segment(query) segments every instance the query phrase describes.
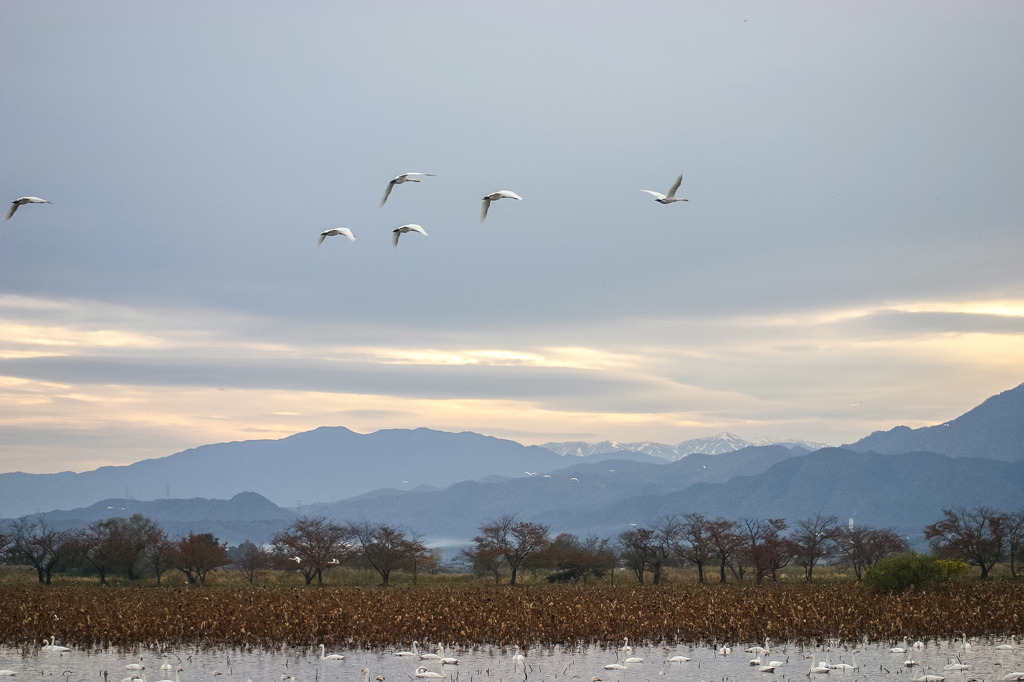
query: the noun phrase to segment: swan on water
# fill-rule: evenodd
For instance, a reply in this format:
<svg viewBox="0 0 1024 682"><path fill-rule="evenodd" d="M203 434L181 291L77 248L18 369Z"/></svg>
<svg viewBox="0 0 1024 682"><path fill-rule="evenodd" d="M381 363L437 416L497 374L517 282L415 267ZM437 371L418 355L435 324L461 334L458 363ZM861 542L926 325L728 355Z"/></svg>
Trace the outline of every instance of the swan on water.
<svg viewBox="0 0 1024 682"><path fill-rule="evenodd" d="M830 673L830 668L823 663L817 663L813 654L811 657L812 663L810 668L808 672L811 674L826 674Z"/></svg>
<svg viewBox="0 0 1024 682"><path fill-rule="evenodd" d="M320 233L319 237L318 246L322 244L327 237L332 236L345 236L351 241L355 241L355 238L352 232L349 228L341 227L339 228L334 228L326 230Z"/></svg>
<svg viewBox="0 0 1024 682"><path fill-rule="evenodd" d="M405 224L393 230L392 246L397 247L400 235L410 232L417 232L425 236L429 236L421 226L417 224Z"/></svg>
<svg viewBox="0 0 1024 682"><path fill-rule="evenodd" d="M671 657L667 659L666 658L667 662L680 662L678 663L687 662L693 659L686 656L681 655L677 655Z"/></svg>
<svg viewBox="0 0 1024 682"><path fill-rule="evenodd" d="M431 671L424 667L420 667L416 669L415 677L420 678L424 678L439 679L444 676L439 673Z"/></svg>
<svg viewBox="0 0 1024 682"><path fill-rule="evenodd" d="M12 203L11 207L5 216L5 220L10 219L18 209L22 205L33 203L42 203L51 204L52 202L37 197L29 196L23 196L25 197L20 197L11 202Z"/></svg>
<svg viewBox="0 0 1024 682"><path fill-rule="evenodd" d="M420 182L420 178L412 176L424 176L433 177L435 174L427 173L409 172L397 176L388 183L385 193L378 207L383 207L395 185L402 184L406 182Z"/></svg>
<svg viewBox="0 0 1024 682"><path fill-rule="evenodd" d="M609 670L625 670L627 669L626 665L617 663L610 663L612 664L607 664L603 666L604 669Z"/></svg>
<svg viewBox="0 0 1024 682"><path fill-rule="evenodd" d="M175 672L174 680L167 679L163 680L159 680L156 682L180 682L180 674L183 670L183 666L178 666Z"/></svg>
<svg viewBox="0 0 1024 682"><path fill-rule="evenodd" d="M432 653L428 652L426 653L419 654L419 660L438 660L443 657L437 653Z"/></svg>
<svg viewBox="0 0 1024 682"><path fill-rule="evenodd" d="M130 670L144 670L145 668L142 662L144 657L140 656L139 659L139 663L133 663L125 665L125 669Z"/></svg>
<svg viewBox="0 0 1024 682"><path fill-rule="evenodd" d="M746 648L745 652L758 654L759 655L765 655L769 653L769 638L765 638L764 645L763 647L759 646L754 646Z"/></svg>
<svg viewBox="0 0 1024 682"><path fill-rule="evenodd" d="M1010 650L1016 648L1016 636L1011 634L1010 638L1010 642L998 645L995 648L998 650Z"/></svg>
<svg viewBox="0 0 1024 682"><path fill-rule="evenodd" d="M414 641L412 645L413 651L399 651L393 652L392 656L398 656L402 657L415 656L417 655L417 646L418 642Z"/></svg>
<svg viewBox="0 0 1024 682"><path fill-rule="evenodd" d="M448 657L445 656L445 650L443 644L439 643L437 647L438 654L441 658L442 665L459 665L460 661L458 658Z"/></svg>
<svg viewBox="0 0 1024 682"><path fill-rule="evenodd" d="M14 676L16 675L16 671L11 670L7 669L2 669L4 670L0 670L0 676Z"/></svg>
<svg viewBox="0 0 1024 682"><path fill-rule="evenodd" d="M522 200L522 198L514 192L507 190L502 190L488 194L483 199L481 218L481 222L483 222L487 216L491 202L499 200L503 198L508 198L518 200Z"/></svg>
<svg viewBox="0 0 1024 682"><path fill-rule="evenodd" d="M650 190L640 190L646 193L650 194L655 197L655 201L662 204L668 204L681 201L688 201L688 199L674 197L681 184L683 176L680 174L666 195L662 193Z"/></svg>
<svg viewBox="0 0 1024 682"><path fill-rule="evenodd" d="M854 652L851 657L853 662L852 665L844 662L833 664L829 666L832 669L840 670L844 671L851 670L855 670L859 669L856 659L856 652Z"/></svg>
<svg viewBox="0 0 1024 682"><path fill-rule="evenodd" d="M322 642L319 646L320 652L320 660L344 660L346 656L339 654L333 654L325 655L325 646Z"/></svg>
<svg viewBox="0 0 1024 682"><path fill-rule="evenodd" d="M60 645L55 645L55 636L51 636L49 640L43 639L43 645L41 648L42 651L53 653L66 653L71 651L70 648Z"/></svg>

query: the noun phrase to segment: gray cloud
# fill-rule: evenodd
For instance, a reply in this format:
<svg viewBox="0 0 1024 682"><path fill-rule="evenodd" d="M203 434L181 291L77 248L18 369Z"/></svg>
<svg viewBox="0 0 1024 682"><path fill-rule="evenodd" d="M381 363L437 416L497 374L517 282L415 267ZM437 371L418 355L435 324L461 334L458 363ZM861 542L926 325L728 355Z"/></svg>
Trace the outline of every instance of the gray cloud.
<svg viewBox="0 0 1024 682"><path fill-rule="evenodd" d="M8 2L0 36L6 121L0 133L0 184L11 197L34 193L55 203L23 208L0 232L0 324L20 325L0 346L0 375L25 412L36 399L75 404L21 377L74 388L115 384L153 391L221 386L233 391L351 392L425 400L520 400L555 410L634 415L636 423L603 421L601 439L647 438L610 430L660 428L678 442L710 421L754 437L793 426L812 432L785 434L822 440L900 419L907 395L891 396L895 376L906 393L944 397L908 417L961 404L957 391L993 392L1018 384L1020 318L962 313L973 301L1023 300L1024 131L1019 80L1021 7L1011 3L962 8L923 2L867 5L658 5L659 21L628 5L528 4L496 21L470 4L324 5L296 13L277 3L172 5ZM631 357L631 366L581 368L390 365L352 349L540 351L569 346ZM923 335L992 334L1002 339L1003 365L983 364L968 353L909 353ZM870 419L829 425L826 406L884 393ZM504 187L525 197L478 222L480 196ZM386 180L408 170L436 173L429 183L403 187L377 208ZM686 205L660 206L639 190L664 188L681 171ZM390 229L407 222L421 223L431 236L390 247ZM315 244L322 229L352 227L356 242ZM948 312L906 313L900 304L963 301ZM538 435L551 429L513 415L505 431ZM338 418L385 419L389 409L378 404ZM961 372L955 385L935 386L935 367ZM879 311L830 323L815 316L853 311ZM589 433L589 426L561 421L566 433ZM98 347L115 332L137 337Z"/></svg>

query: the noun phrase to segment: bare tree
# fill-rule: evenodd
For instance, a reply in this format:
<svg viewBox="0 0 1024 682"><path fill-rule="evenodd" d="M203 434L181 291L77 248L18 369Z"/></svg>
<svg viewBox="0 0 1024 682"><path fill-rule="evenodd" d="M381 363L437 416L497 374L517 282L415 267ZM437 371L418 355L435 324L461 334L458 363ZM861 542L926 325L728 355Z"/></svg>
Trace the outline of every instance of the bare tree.
<svg viewBox="0 0 1024 682"><path fill-rule="evenodd" d="M821 561L835 556L838 550L838 540L840 533L837 517L833 515L824 515L819 513L814 516L797 522L796 528L791 537L796 546L795 562L804 568L805 580L811 582L814 567Z"/></svg>
<svg viewBox="0 0 1024 682"><path fill-rule="evenodd" d="M1018 577L1017 563L1024 554L1024 510L1021 510L1008 515L1007 520L1006 531L1007 553L1012 577Z"/></svg>
<svg viewBox="0 0 1024 682"><path fill-rule="evenodd" d="M573 535L566 533L555 538L544 553L542 563L556 570L546 578L550 582L582 582L586 584L590 577L601 578L615 566L616 556L607 539L590 536L582 540Z"/></svg>
<svg viewBox="0 0 1024 682"><path fill-rule="evenodd" d="M474 538L475 551L484 556L495 552L501 556L510 571L510 585L516 585L518 571L541 553L550 541L548 536L549 530L547 526L535 523L519 521L515 514L506 514L480 527L481 535Z"/></svg>
<svg viewBox="0 0 1024 682"><path fill-rule="evenodd" d="M719 564L720 583L726 583L726 568L730 568L738 580L742 581L744 573L744 566L742 558L743 537L739 534L736 522L719 517L707 523L707 533L712 542L715 555Z"/></svg>
<svg viewBox="0 0 1024 682"><path fill-rule="evenodd" d="M681 525L675 515L666 515L656 520L653 525L653 533L651 547L651 556L649 562L652 574L652 584L659 585L662 581L664 568L671 563L676 555L674 549L678 546L681 533Z"/></svg>
<svg viewBox="0 0 1024 682"><path fill-rule="evenodd" d="M475 574L480 575L489 575L493 577L496 585L500 584L501 575L504 559L500 549L488 543L481 543L477 542L472 547L463 549L462 554L471 564Z"/></svg>
<svg viewBox="0 0 1024 682"><path fill-rule="evenodd" d="M60 561L73 553L74 545L71 533L55 530L49 526L44 518L40 517L34 519L23 517L9 522L8 541L6 555L11 563L22 563L30 565L37 571L38 581L42 584L51 584L52 572Z"/></svg>
<svg viewBox="0 0 1024 682"><path fill-rule="evenodd" d="M655 531L641 527L635 527L620 533L618 538L619 554L628 569L632 571L640 584L644 583L645 575L650 565L653 552L653 547Z"/></svg>
<svg viewBox="0 0 1024 682"><path fill-rule="evenodd" d="M101 586L107 584L107 577L110 573L122 571L134 561L135 557L130 541L124 532L124 520L117 517L94 522L86 528L73 533L74 543L74 554L90 565L98 574Z"/></svg>
<svg viewBox="0 0 1024 682"><path fill-rule="evenodd" d="M393 571L410 565L416 556L426 553L427 549L418 539L407 537L405 532L384 524L365 522L350 524L350 533L358 540L362 560L381 576L383 586L387 586Z"/></svg>
<svg viewBox="0 0 1024 682"><path fill-rule="evenodd" d="M882 558L908 550L909 546L907 539L890 529L880 529L864 526L851 528L840 528L839 539L839 559L842 563L853 567L857 581L861 581L867 568L874 567Z"/></svg>
<svg viewBox="0 0 1024 682"><path fill-rule="evenodd" d="M315 577L321 586L323 582L323 572L331 568L347 563L356 553L351 528L330 522L325 516L311 517L305 516L293 522L288 528L274 536L272 543L279 556L293 562L296 569L304 576L306 586L310 585Z"/></svg>
<svg viewBox="0 0 1024 682"><path fill-rule="evenodd" d="M757 584L761 583L768 576L773 582L777 580L777 571L785 566L795 556L797 549L794 543L782 535L787 528L785 520L780 518L763 520L758 518L744 518L741 523L746 543L744 553L754 568Z"/></svg>
<svg viewBox="0 0 1024 682"><path fill-rule="evenodd" d="M156 529L151 535L149 542L144 551L144 558L147 565L153 572L157 580L157 585L161 584L162 576L172 565L176 549L176 543L169 539L164 529Z"/></svg>
<svg viewBox="0 0 1024 682"><path fill-rule="evenodd" d="M943 509L943 519L924 528L924 535L937 555L944 558L961 557L970 564L978 566L981 571L981 578L986 579L993 566L1003 558L1006 552L1006 542L1008 517L987 506L980 506L969 510L963 507L951 509Z"/></svg>
<svg viewBox="0 0 1024 682"><path fill-rule="evenodd" d="M439 568L441 556L440 548L428 549L423 541L423 536L419 533L414 532L409 535L408 540L415 545L412 552L408 555L404 568L411 574L414 586L418 583L419 572L425 571L429 574L436 574Z"/></svg>
<svg viewBox="0 0 1024 682"><path fill-rule="evenodd" d="M700 583L705 583L705 569L716 557L715 544L710 532L709 521L702 515L698 513L690 513L683 516L680 522L678 537L673 547L674 553L681 559L695 565L698 571L698 579Z"/></svg>
<svg viewBox="0 0 1024 682"><path fill-rule="evenodd" d="M263 572L269 569L273 564L273 558L270 552L263 547L255 544L250 541L246 541L228 550L228 555L234 567L244 576L250 584L254 584L256 578Z"/></svg>
<svg viewBox="0 0 1024 682"><path fill-rule="evenodd" d="M177 544L174 559L174 566L184 574L190 584L196 584L205 585L205 579L208 573L213 570L231 563L227 553L226 543L221 543L210 533L201 534L191 533L187 537L180 539Z"/></svg>

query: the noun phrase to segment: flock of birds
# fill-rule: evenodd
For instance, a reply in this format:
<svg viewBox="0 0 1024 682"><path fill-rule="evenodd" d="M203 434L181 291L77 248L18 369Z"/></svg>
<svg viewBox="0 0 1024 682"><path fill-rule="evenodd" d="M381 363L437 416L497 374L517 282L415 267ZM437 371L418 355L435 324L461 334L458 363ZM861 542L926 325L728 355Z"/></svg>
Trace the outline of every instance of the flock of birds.
<svg viewBox="0 0 1024 682"><path fill-rule="evenodd" d="M413 659L417 667L409 676L412 681L445 678L444 666L459 666L462 661L458 658L447 655L444 644L435 645L435 652L420 650L418 641L413 641L411 650L396 650L390 653L392 657ZM861 673L856 657L859 650L853 650L850 663L829 661L829 651L827 648L821 661L814 655L799 655L803 659L810 659L810 667L805 671L795 667L793 675L805 676L811 679L818 675L836 672ZM743 651L754 655L747 664L761 673L775 673L789 664L790 656L784 655L785 660L774 660L771 655L770 640L766 639L763 646L748 647ZM627 637L616 652L616 662L603 665L605 671L638 671L645 661L644 657L635 653ZM962 673L961 678L967 682L985 682L976 678L967 676L970 665L962 662L960 655L970 651L971 646L965 634L954 661L945 666L945 673ZM905 638L901 645L891 647L887 653L904 655L907 659L902 665L909 669L919 666L913 654L925 649L925 643L918 641L911 645ZM124 665L127 676L119 682L147 682L143 655L137 661ZM674 664L682 665L693 660L691 656L671 655L672 648L664 644L662 669L658 674L658 680L665 680L665 667ZM174 679L161 679L156 682L181 682L180 675L184 670L184 666L171 663L169 654L163 653L160 671L168 675L173 669ZM525 656L517 645L509 645L510 660L515 670L521 670L525 680L529 678ZM41 654L71 654L71 648L56 643L54 636L42 640ZM318 645L320 661L345 661L346 655L338 653L328 653L325 644ZM922 674L913 678L913 682L945 682L946 674ZM1018 649L1016 638L1012 636L1009 641L994 647L998 653L1010 653ZM1013 671L1000 676L998 680L1024 682L1024 671ZM712 650L719 657L730 657L733 652L730 645L719 646ZM295 676L283 673L280 677L281 682L296 682ZM364 666L361 670L364 682L370 682L370 669ZM17 673L12 670L0 670L0 676L14 677ZM211 671L213 682L224 673ZM589 682L601 682L602 677L592 676ZM430 668L431 663L439 665L441 673ZM883 663L878 668L886 673L890 672ZM107 671L102 671L104 682L108 682ZM384 682L384 676L377 676L377 682ZM72 671L65 671L66 678Z"/></svg>
<svg viewBox="0 0 1024 682"><path fill-rule="evenodd" d="M434 177L435 173L407 172L397 176L388 182L385 193L379 204L379 209L384 206L395 186L410 182L419 183L422 177ZM521 201L522 197L510 190L500 190L488 194L482 198L481 223L486 220L491 204L502 199L510 199ZM662 204L669 204L681 201L688 201L688 199L675 196L682 182L682 174L680 174L666 194L651 190L640 190L655 197L655 201ZM401 235L414 232L425 236L429 236L421 225L410 223L398 227L392 230L392 246L397 247ZM32 196L24 196L13 200L4 220L10 219L20 206L28 204L52 204L50 201ZM319 236L318 246L322 244L327 237L342 236L351 241L355 241L355 236L351 228L345 227L337 227L322 231Z"/></svg>

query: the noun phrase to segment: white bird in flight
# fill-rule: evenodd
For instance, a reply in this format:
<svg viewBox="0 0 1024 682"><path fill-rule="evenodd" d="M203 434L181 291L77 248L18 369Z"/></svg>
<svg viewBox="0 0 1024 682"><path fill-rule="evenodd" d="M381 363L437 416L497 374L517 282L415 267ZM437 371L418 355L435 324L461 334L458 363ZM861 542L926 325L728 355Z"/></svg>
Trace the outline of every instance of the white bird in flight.
<svg viewBox="0 0 1024 682"><path fill-rule="evenodd" d="M419 224L405 224L393 230L392 246L397 247L401 234L411 232L417 232L425 236L429 236Z"/></svg>
<svg viewBox="0 0 1024 682"><path fill-rule="evenodd" d="M512 191L506 190L502 190L486 195L483 199L481 218L481 222L483 222L487 216L490 205L492 201L496 201L503 198L509 198L518 200L522 200L522 198Z"/></svg>
<svg viewBox="0 0 1024 682"><path fill-rule="evenodd" d="M683 175L680 174L670 189L667 195L662 193L650 190L640 190L647 193L653 195L658 203L665 204L681 201L688 201L688 199L674 197L681 184Z"/></svg>
<svg viewBox="0 0 1024 682"><path fill-rule="evenodd" d="M351 241L356 241L351 229L342 227L340 228L334 228L326 230L320 233L318 244L318 246L322 244L327 237L332 236L337 236L342 235L347 237Z"/></svg>
<svg viewBox="0 0 1024 682"><path fill-rule="evenodd" d="M31 203L42 203L51 204L52 202L37 197L29 196L23 196L25 197L20 197L11 202L12 204L5 217L5 221L11 218L20 206Z"/></svg>
<svg viewBox="0 0 1024 682"><path fill-rule="evenodd" d="M408 172L397 176L389 182L385 194L380 203L379 207L383 206L387 200L394 186L398 184L402 184L406 182L420 182L419 178L412 176L426 176L433 177L435 174L427 173Z"/></svg>

